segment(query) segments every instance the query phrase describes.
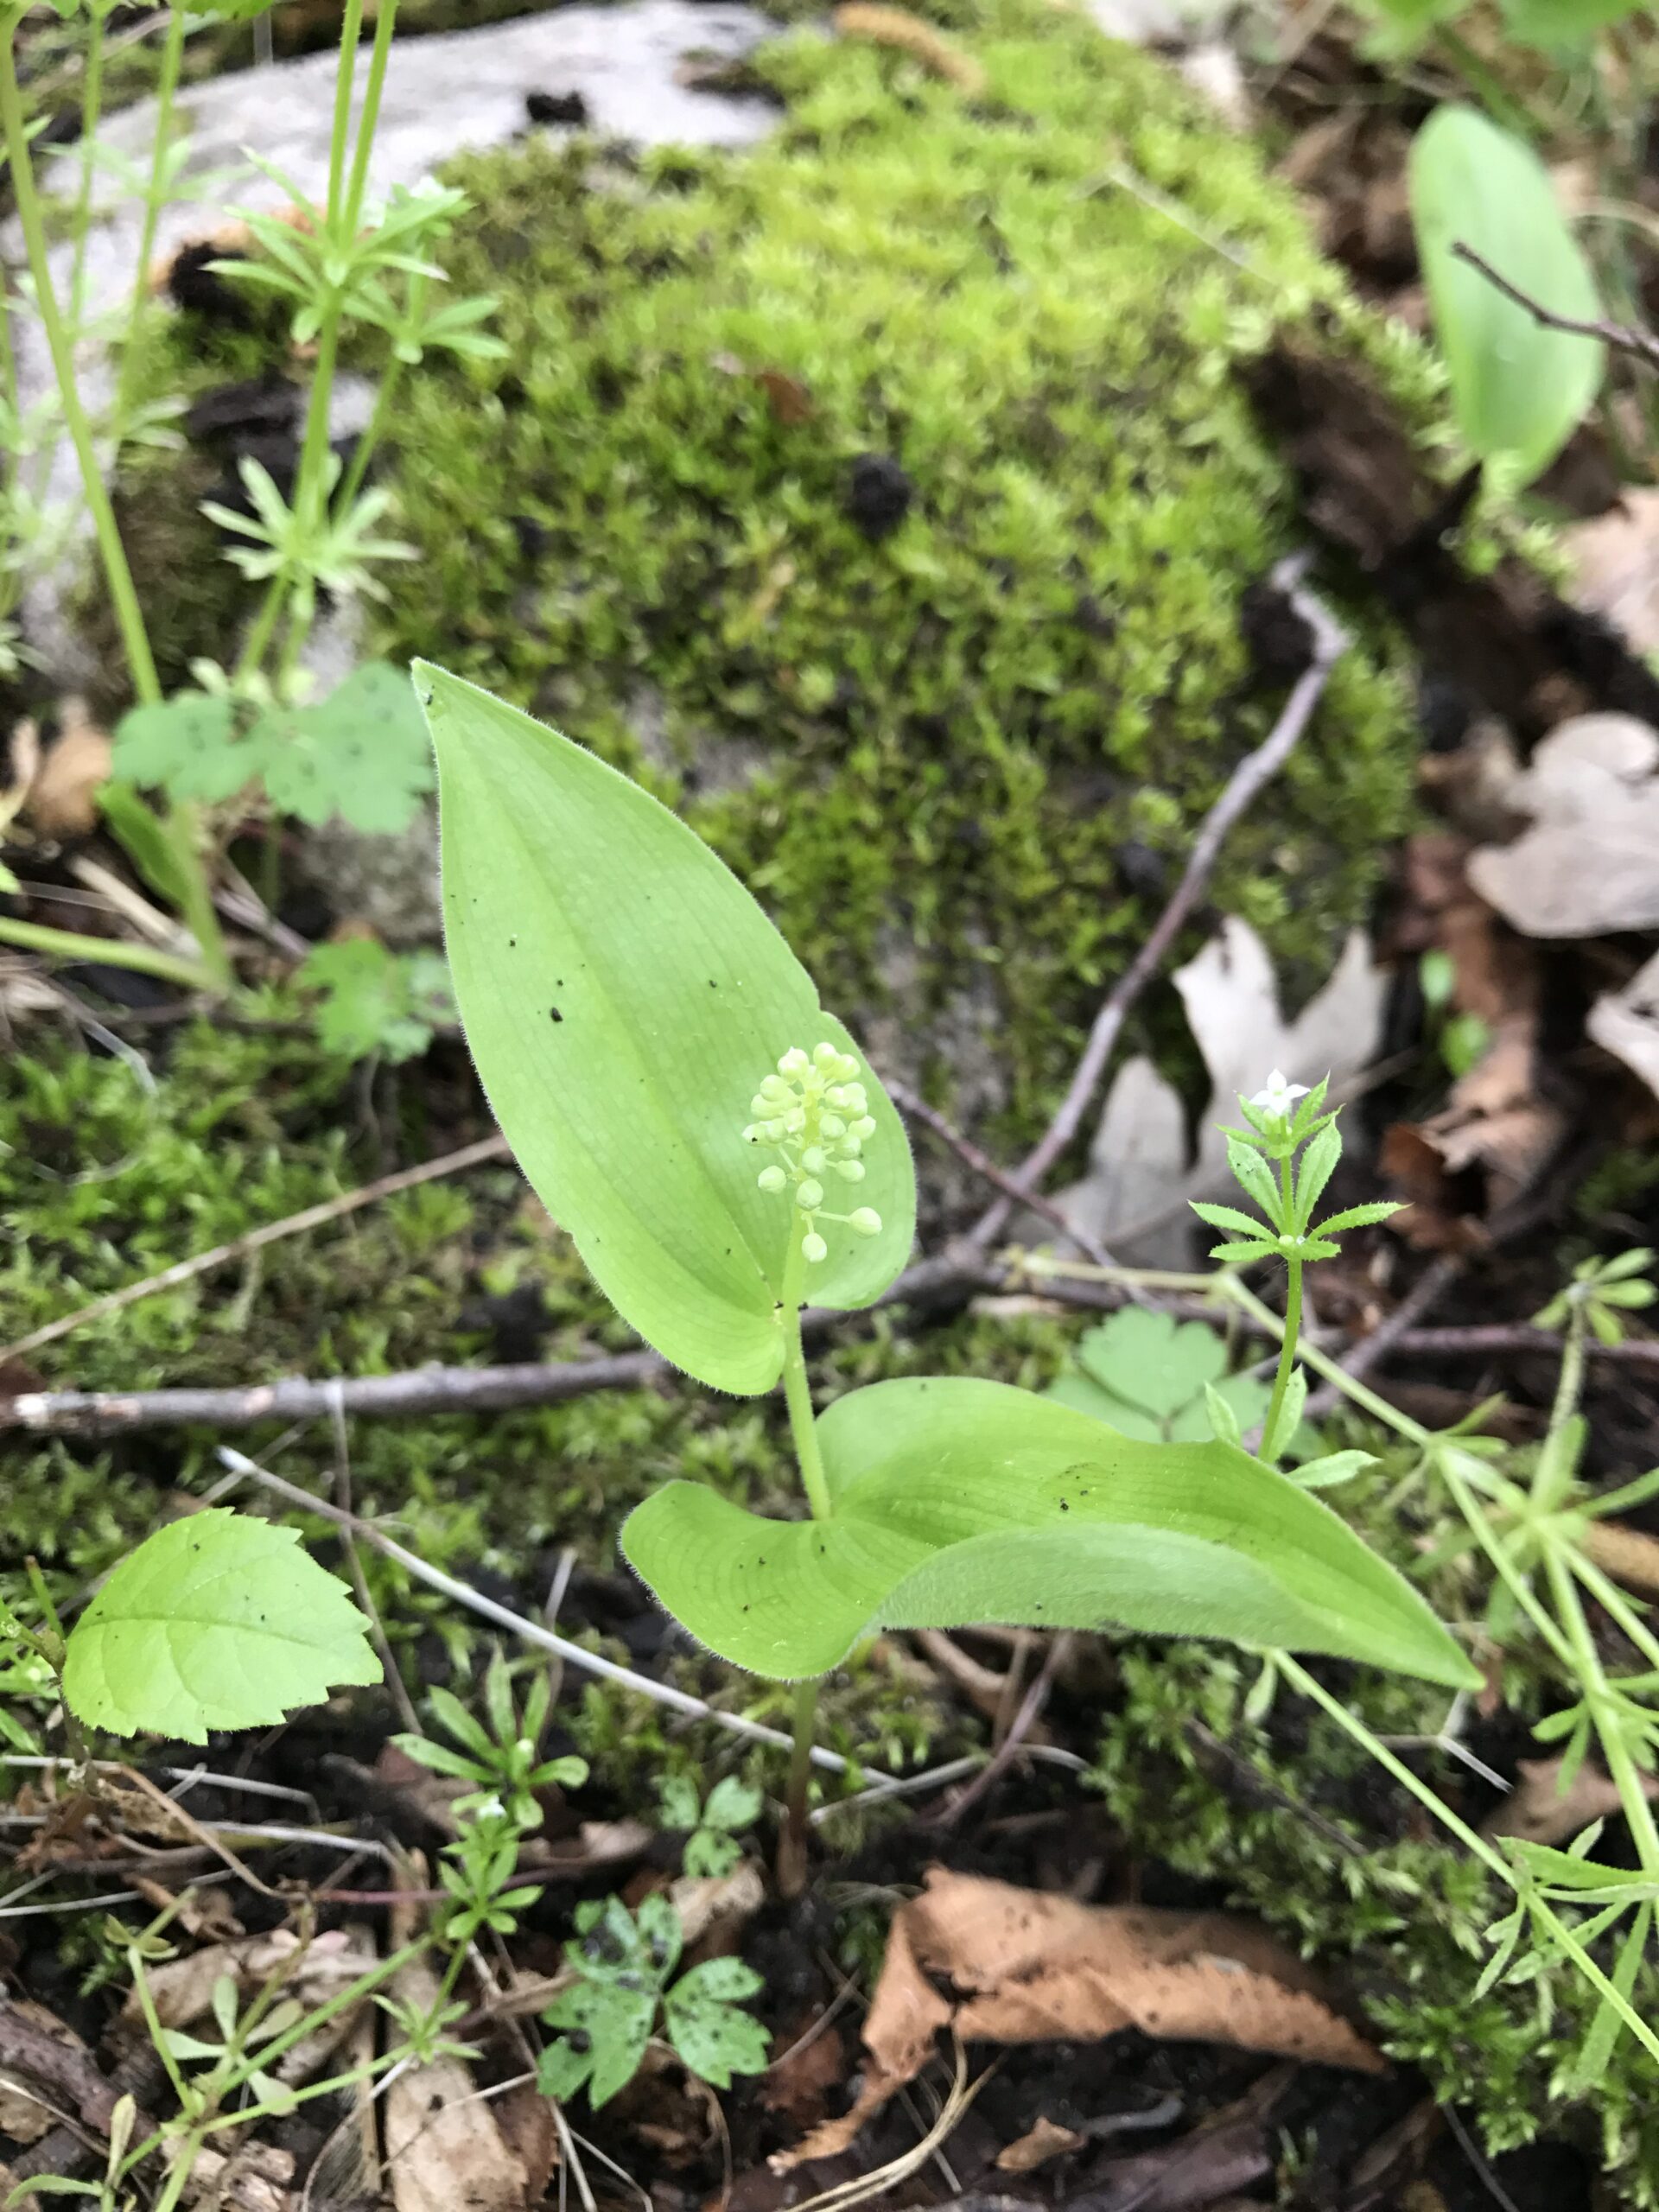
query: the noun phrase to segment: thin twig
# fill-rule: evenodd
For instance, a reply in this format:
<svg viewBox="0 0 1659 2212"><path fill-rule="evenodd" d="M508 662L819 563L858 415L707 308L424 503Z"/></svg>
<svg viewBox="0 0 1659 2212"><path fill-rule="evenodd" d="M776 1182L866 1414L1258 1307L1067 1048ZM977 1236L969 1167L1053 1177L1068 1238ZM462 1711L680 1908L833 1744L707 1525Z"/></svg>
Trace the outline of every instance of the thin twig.
<svg viewBox="0 0 1659 2212"><path fill-rule="evenodd" d="M1452 247L1452 255L1474 269L1504 296L1525 310L1541 327L1596 340L1642 361L1649 369L1659 370L1659 336L1603 319L1580 319L1563 315L1549 308L1513 283L1466 243L1458 240Z"/></svg>
<svg viewBox="0 0 1659 2212"><path fill-rule="evenodd" d="M600 1391L652 1387L672 1379L676 1370L655 1352L640 1351L574 1363L530 1363L499 1367L432 1367L348 1379L285 1377L270 1383L226 1389L174 1388L149 1392L27 1392L0 1399L0 1433L9 1430L87 1437L117 1434L157 1427L194 1425L228 1430L268 1421L297 1422L332 1415L336 1401L347 1417L411 1417L445 1414L474 1414L550 1405ZM906 1269L873 1306L852 1314L811 1308L801 1317L804 1333L812 1341L889 1306L958 1307L978 1292L1000 1287L1003 1273L993 1262L958 1250Z"/></svg>
<svg viewBox="0 0 1659 2212"><path fill-rule="evenodd" d="M1110 1253L1086 1231L1070 1222L1058 1206L1039 1194L1027 1192L1009 1171L1004 1169L938 1111L903 1084L884 1076L884 1086L902 1113L929 1128L977 1175L1015 1204L1028 1208L1046 1221L1094 1264L1108 1268L1117 1264Z"/></svg>
<svg viewBox="0 0 1659 2212"><path fill-rule="evenodd" d="M1098 1090L1127 1017L1160 969L1206 887L1229 833L1287 762L1307 726L1348 638L1323 606L1300 585L1306 556L1298 555L1279 564L1272 576L1313 635L1311 662L1294 687L1269 736L1241 762L1199 827L1180 880L1164 911L1100 1009L1066 1093L1044 1135L1011 1178L1025 1202L1076 1139ZM972 1242L983 1249L1002 1235L1012 1207L1006 1196L991 1207L972 1232Z"/></svg>
<svg viewBox="0 0 1659 2212"><path fill-rule="evenodd" d="M1042 1712L1058 1673L1071 1649L1071 1636L1063 1631L1053 1637L1041 1668L1027 1693L1004 1738L978 1774L927 1826L952 1827L970 1808L986 1796L1016 1758Z"/></svg>
<svg viewBox="0 0 1659 2212"><path fill-rule="evenodd" d="M1427 1269L1396 1307L1378 1325L1352 1345L1338 1362L1346 1375L1357 1381L1371 1371L1416 1325L1465 1271L1467 1262L1463 1254L1444 1254ZM1336 1382L1327 1382L1312 1395L1306 1407L1306 1418L1316 1421L1326 1418L1340 1402L1342 1393Z"/></svg>
<svg viewBox="0 0 1659 2212"><path fill-rule="evenodd" d="M505 1139L498 1134L435 1160L398 1171L184 1260L154 1275L126 1286L43 1326L0 1350L0 1363L27 1355L86 1324L102 1320L148 1297L178 1287L216 1268L245 1258L271 1244L337 1220L361 1208L445 1176L510 1156Z"/></svg>
<svg viewBox="0 0 1659 2212"><path fill-rule="evenodd" d="M686 1692L626 1668L545 1629L541 1624L515 1612L419 1558L373 1525L278 1476L229 1447L220 1447L219 1457L225 1465L287 1501L334 1523L368 1543L423 1583L531 1644L557 1653L569 1665L603 1678L698 1719L709 1721L748 1738L787 1750L793 1746L790 1735L738 1714L727 1713ZM838 1754L814 1745L810 1755L814 1764L830 1771L845 1772L849 1762Z"/></svg>

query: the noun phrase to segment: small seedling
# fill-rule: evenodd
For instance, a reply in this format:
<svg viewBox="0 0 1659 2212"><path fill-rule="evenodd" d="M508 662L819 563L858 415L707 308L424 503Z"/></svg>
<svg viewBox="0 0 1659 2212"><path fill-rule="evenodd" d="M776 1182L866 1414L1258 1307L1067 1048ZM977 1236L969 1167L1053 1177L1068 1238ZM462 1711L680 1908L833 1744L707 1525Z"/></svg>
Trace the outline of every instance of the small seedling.
<svg viewBox="0 0 1659 2212"><path fill-rule="evenodd" d="M734 1777L722 1777L701 1805L696 1785L689 1776L665 1777L658 1787L664 1827L687 1832L683 1859L684 1872L695 1877L721 1877L729 1872L742 1856L739 1835L754 1825L764 1802L760 1791Z"/></svg>
<svg viewBox="0 0 1659 2212"><path fill-rule="evenodd" d="M419 1057L428 1048L436 1028L454 1020L454 1005L442 954L426 950L399 955L370 938L353 938L317 946L297 970L296 982L319 994L316 1033L324 1048L354 1060L377 1057L393 1065Z"/></svg>
<svg viewBox="0 0 1659 2212"><path fill-rule="evenodd" d="M728 2088L734 2075L764 2071L769 2042L766 2030L741 2008L762 1986L760 1977L738 1958L711 1959L672 1980L683 1946L680 1920L671 1903L660 1894L645 1898L635 1916L615 1897L586 1902L576 1909L577 1939L566 1945L566 1956L578 1980L542 2014L560 2037L543 2053L537 2075L543 2093L563 2102L585 2086L590 2103L597 2108L622 2089L637 2075L659 2019L667 2039L690 2072L716 2088Z"/></svg>
<svg viewBox="0 0 1659 2212"><path fill-rule="evenodd" d="M487 1813L505 1818L516 1833L539 1827L543 1815L536 1793L551 1788L578 1789L588 1777L588 1762L575 1754L543 1760L538 1749L550 1701L550 1686L544 1672L534 1677L521 1718L513 1700L511 1669L498 1651L486 1671L484 1696L490 1727L484 1727L449 1690L438 1687L430 1693L430 1708L457 1749L407 1732L392 1739L403 1752L432 1771L473 1783L475 1788L454 1802L454 1811L464 1818L482 1819Z"/></svg>

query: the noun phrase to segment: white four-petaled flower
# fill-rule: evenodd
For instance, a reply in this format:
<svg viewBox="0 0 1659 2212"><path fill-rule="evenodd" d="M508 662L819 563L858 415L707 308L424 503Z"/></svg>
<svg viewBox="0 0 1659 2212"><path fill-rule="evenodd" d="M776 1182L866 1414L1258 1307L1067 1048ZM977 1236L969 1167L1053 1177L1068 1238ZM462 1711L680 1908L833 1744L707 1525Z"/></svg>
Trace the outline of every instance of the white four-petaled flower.
<svg viewBox="0 0 1659 2212"><path fill-rule="evenodd" d="M1248 1101L1249 1104L1278 1119L1287 1119L1295 1101L1309 1095L1308 1087L1289 1083L1279 1069L1271 1071L1264 1088Z"/></svg>

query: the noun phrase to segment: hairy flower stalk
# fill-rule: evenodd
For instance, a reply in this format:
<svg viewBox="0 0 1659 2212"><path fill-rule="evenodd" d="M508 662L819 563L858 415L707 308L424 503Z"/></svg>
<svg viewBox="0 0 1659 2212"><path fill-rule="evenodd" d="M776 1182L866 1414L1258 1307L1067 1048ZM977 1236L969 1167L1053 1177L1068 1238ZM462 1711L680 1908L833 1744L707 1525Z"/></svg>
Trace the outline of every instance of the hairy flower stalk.
<svg viewBox="0 0 1659 2212"><path fill-rule="evenodd" d="M784 1053L749 1103L753 1119L741 1133L747 1142L772 1148L777 1156L756 1178L760 1190L778 1196L791 1190L802 1230L801 1251L808 1263L819 1264L828 1256L828 1245L818 1227L820 1222L845 1225L861 1236L874 1236L883 1226L879 1214L868 1205L847 1213L832 1212L824 1205L827 1178L854 1185L864 1179L863 1146L875 1130L856 1059L827 1041L819 1043L810 1054L798 1046Z"/></svg>

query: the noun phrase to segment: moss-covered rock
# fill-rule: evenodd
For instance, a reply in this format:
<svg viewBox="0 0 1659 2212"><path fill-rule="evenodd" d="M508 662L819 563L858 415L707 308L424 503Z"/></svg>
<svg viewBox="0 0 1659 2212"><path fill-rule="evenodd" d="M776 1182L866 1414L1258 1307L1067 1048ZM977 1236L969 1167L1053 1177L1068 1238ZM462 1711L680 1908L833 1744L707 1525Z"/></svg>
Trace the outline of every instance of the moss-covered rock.
<svg viewBox="0 0 1659 2212"><path fill-rule="evenodd" d="M1049 1103L1102 987L1135 948L1200 814L1283 698L1241 636L1241 598L1300 537L1294 487L1254 427L1236 370L1273 317L1340 296L1289 198L1161 64L1103 39L1084 18L1019 0L985 0L967 41L988 79L974 101L903 55L801 34L760 60L786 108L775 137L744 156L657 154L636 165L594 148L531 144L455 165L475 204L448 254L456 288L493 292L509 359L419 374L397 412L397 489L423 561L394 576L382 646L435 656L549 717L673 798L768 904L833 1001L865 1019L886 1007L893 1065L953 1084L970 1064L975 1118L1011 1141ZM1307 973L1368 903L1380 849L1406 818L1412 739L1403 688L1373 645L1345 659L1313 737L1234 842L1216 894Z"/></svg>

